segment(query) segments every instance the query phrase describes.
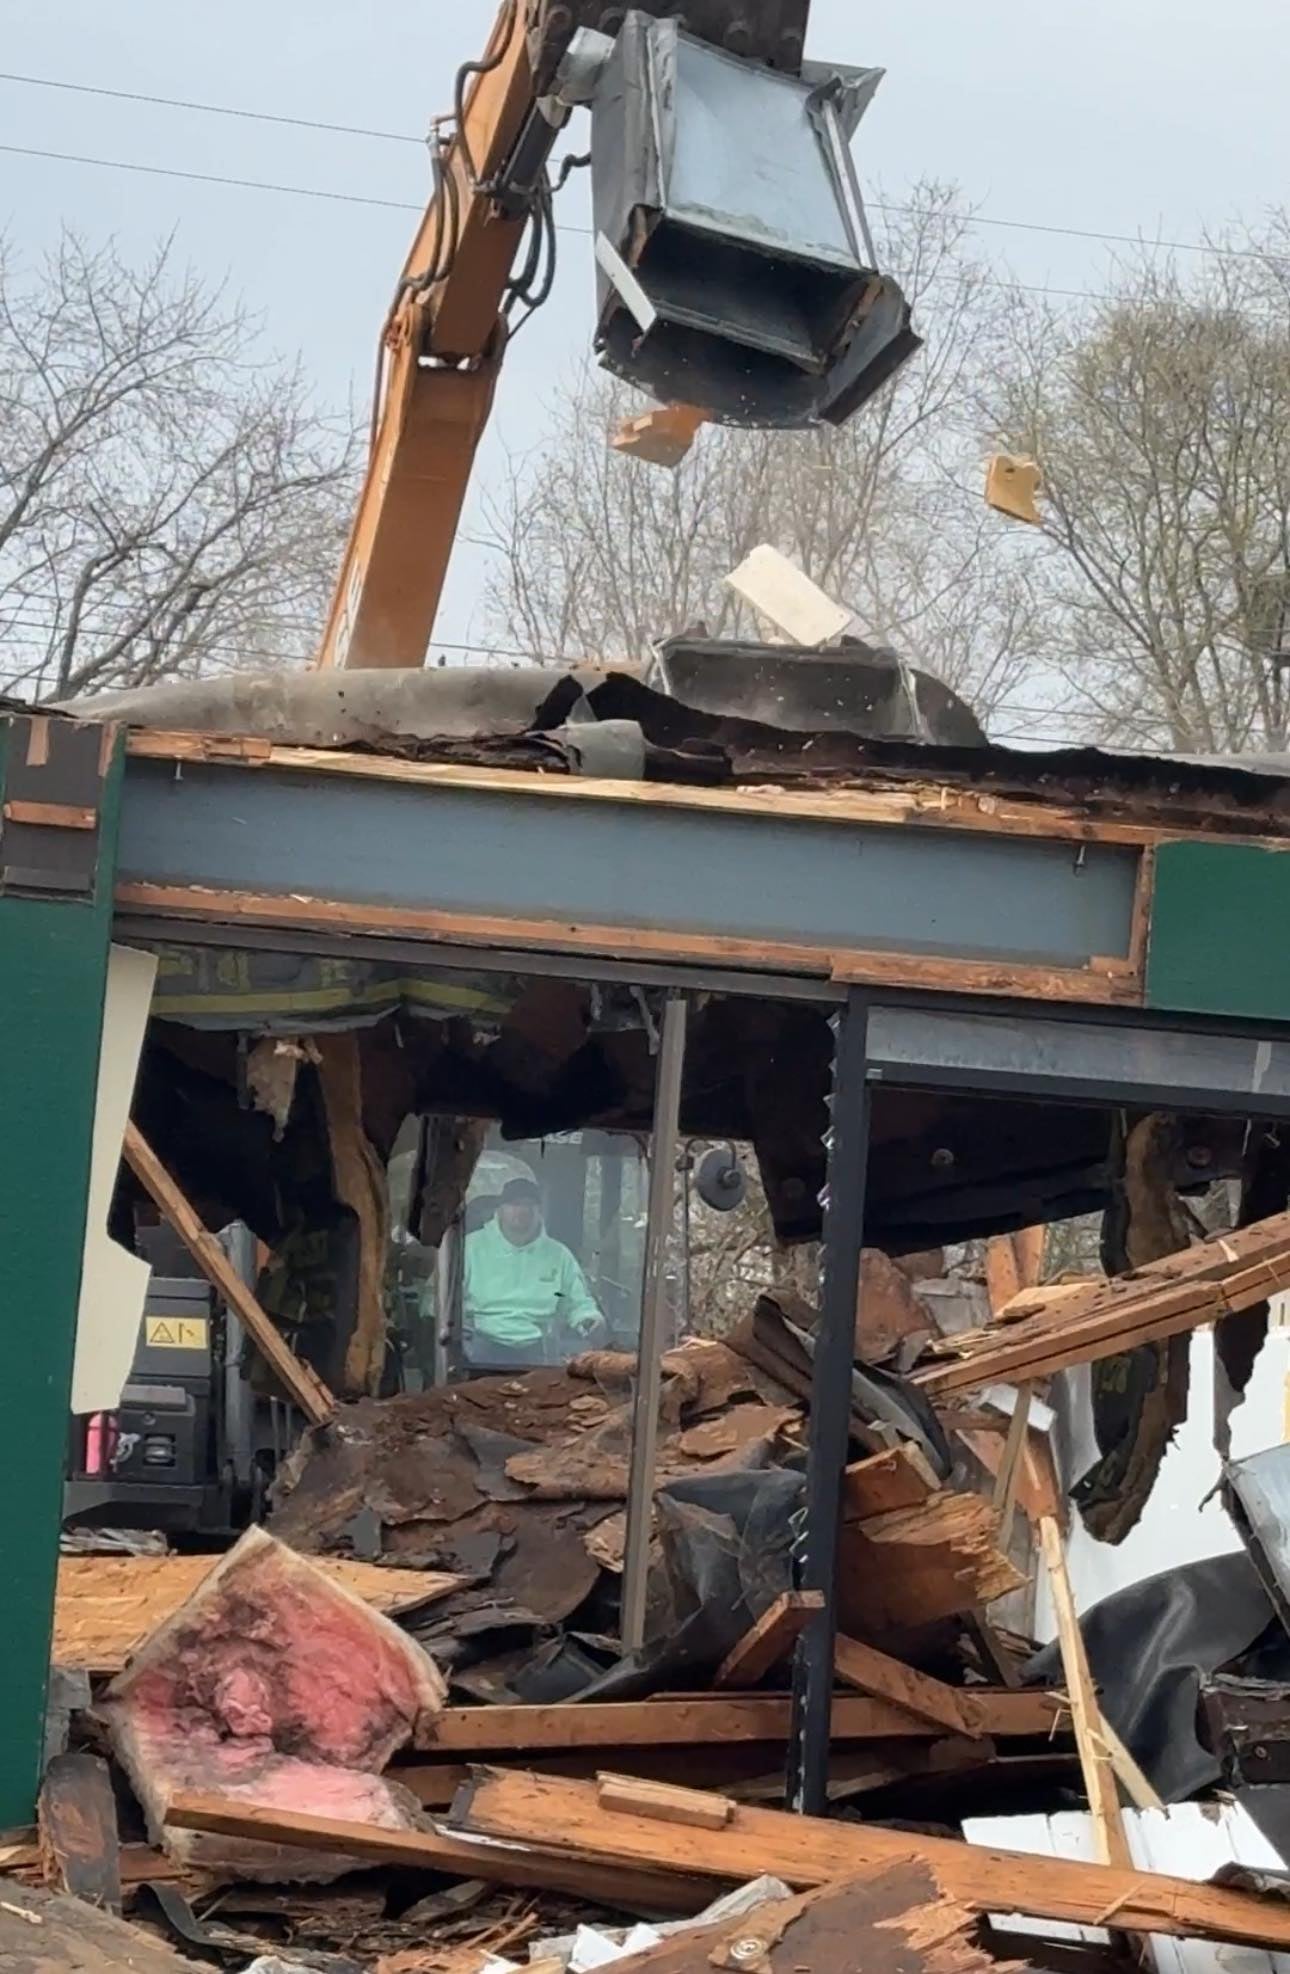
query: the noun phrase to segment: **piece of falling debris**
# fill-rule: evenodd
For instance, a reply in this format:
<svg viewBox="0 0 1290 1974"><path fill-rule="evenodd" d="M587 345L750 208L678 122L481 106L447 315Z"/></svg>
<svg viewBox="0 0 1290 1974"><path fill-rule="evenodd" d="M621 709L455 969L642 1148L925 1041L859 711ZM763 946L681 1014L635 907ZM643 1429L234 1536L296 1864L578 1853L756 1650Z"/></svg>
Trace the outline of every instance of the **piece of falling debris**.
<svg viewBox="0 0 1290 1974"><path fill-rule="evenodd" d="M658 406L642 415L625 420L610 439L612 449L635 459L674 470L690 452L700 427L707 422L707 414L699 408L683 405Z"/></svg>
<svg viewBox="0 0 1290 1974"><path fill-rule="evenodd" d="M1041 487L1040 469L1034 461L1005 454L994 454L987 462L985 499L990 508L1031 525L1041 525L1041 518L1037 504L1037 496Z"/></svg>

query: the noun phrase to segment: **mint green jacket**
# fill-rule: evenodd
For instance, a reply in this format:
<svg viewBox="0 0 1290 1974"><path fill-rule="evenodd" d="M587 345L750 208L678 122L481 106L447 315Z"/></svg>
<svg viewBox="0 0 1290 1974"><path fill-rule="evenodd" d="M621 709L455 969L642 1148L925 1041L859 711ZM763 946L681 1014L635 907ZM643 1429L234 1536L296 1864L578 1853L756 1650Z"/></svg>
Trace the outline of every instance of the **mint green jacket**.
<svg viewBox="0 0 1290 1974"><path fill-rule="evenodd" d="M467 1237L464 1246L464 1310L468 1328L506 1345L524 1345L539 1342L554 1325L600 1315L579 1263L569 1248L544 1232L526 1245L517 1247L506 1238L495 1219Z"/></svg>

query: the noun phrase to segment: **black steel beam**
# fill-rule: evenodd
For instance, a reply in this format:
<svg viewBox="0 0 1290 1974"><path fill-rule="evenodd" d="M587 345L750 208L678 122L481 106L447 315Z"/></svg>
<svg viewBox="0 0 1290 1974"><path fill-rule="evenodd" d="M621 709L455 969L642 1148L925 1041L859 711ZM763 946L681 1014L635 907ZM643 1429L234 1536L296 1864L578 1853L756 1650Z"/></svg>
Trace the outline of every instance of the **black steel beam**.
<svg viewBox="0 0 1290 1974"><path fill-rule="evenodd" d="M841 1012L832 1019L836 1041L821 1267L821 1318L814 1358L804 1527L799 1560L800 1587L823 1594L823 1606L799 1640L794 1661L794 1705L788 1769L788 1806L802 1814L821 1815L826 1812L837 1612L837 1566L843 1473L848 1460L857 1310L860 1282L870 1124L867 1072L867 1001L854 989Z"/></svg>

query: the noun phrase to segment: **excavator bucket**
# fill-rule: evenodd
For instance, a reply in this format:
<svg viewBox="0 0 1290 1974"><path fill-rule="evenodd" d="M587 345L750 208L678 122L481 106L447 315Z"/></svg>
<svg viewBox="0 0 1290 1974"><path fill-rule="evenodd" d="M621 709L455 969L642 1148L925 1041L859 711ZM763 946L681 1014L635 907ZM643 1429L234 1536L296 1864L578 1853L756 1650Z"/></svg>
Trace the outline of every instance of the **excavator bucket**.
<svg viewBox="0 0 1290 1974"><path fill-rule="evenodd" d="M687 4L685 23L637 8L628 11L612 43L603 39L591 103L593 207L599 307L597 347L604 366L664 404L701 404L714 422L783 430L847 419L919 345L899 285L878 268L849 145L882 72L807 62L797 74L731 52L688 31L701 9Z"/></svg>
<svg viewBox="0 0 1290 1974"><path fill-rule="evenodd" d="M1035 462L997 453L988 459L985 498L990 507L1010 517L1038 527L1042 520L1037 503L1041 482L1040 470Z"/></svg>
<svg viewBox="0 0 1290 1974"><path fill-rule="evenodd" d="M735 55L792 74L800 74L811 0L638 0L638 11L655 18L683 17L688 31L698 39ZM620 0L528 0L530 59L540 95L549 87L575 33L583 28L616 35L626 10Z"/></svg>

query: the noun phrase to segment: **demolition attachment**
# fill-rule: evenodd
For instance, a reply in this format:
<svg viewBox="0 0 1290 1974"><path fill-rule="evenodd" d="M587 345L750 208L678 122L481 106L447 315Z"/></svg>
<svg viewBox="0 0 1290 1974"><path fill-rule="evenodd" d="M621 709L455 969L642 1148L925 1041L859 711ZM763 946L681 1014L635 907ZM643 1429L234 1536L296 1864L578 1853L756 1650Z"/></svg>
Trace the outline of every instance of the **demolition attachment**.
<svg viewBox="0 0 1290 1974"><path fill-rule="evenodd" d="M896 282L879 271L850 151L851 141L882 71L809 64L788 72L708 44L670 20L632 10L614 39L586 28L572 38L555 81L560 102L590 104L599 353L606 368L667 404L697 406L718 423L783 428L844 421L918 348L905 298Z"/></svg>

